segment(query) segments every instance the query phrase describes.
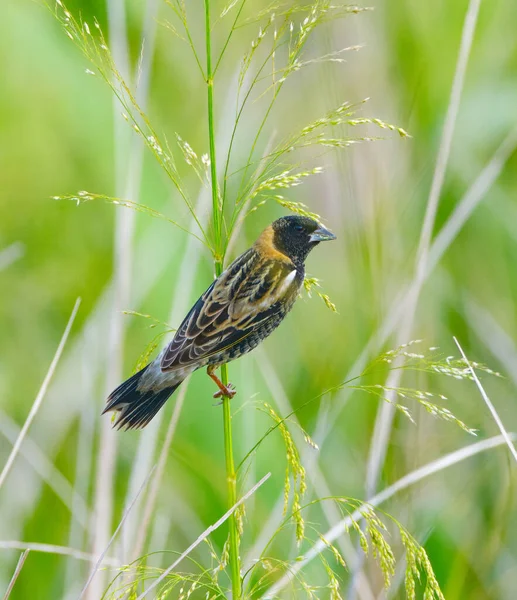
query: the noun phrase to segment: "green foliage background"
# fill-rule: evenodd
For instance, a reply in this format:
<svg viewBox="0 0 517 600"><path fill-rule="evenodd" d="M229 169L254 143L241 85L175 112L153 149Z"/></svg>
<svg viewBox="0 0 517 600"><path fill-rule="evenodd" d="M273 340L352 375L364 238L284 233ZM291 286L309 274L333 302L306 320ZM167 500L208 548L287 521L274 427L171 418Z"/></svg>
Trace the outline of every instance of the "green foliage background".
<svg viewBox="0 0 517 600"><path fill-rule="evenodd" d="M0 466L12 448L7 436L24 422L78 295L83 301L66 350L27 441L28 455L19 457L0 493L0 591L8 585L20 551L1 549L1 541L19 540L68 546L73 515L41 477L47 467L36 467L34 443L92 507L102 407L106 393L107 338L113 311L112 292L115 217L119 208L92 201L81 206L50 197L85 190L119 196L116 157L124 163L127 147L118 148L115 121L120 112L100 80L84 73L89 66L45 8L27 0L4 0L0 8L0 253L11 246L24 252L12 262L0 263ZM243 406L234 419L237 461L269 425L252 403L265 400L286 413L278 398L283 394L293 408L341 382L381 325L403 287L410 280L451 87L467 1L389 0L375 3L374 10L326 26L311 43L309 54L318 56L344 46L365 45L360 51L346 53L346 63L311 66L290 79L271 121L279 135L303 125L343 101L371 99L363 111L407 129L412 139L386 134L386 139L320 155L316 160L326 171L285 194L301 202L322 216L339 241L319 247L308 260L308 273L319 278L339 311L335 315L318 300L302 299L281 328L256 352L231 365L229 373L239 392L233 402ZM424 340L422 348L439 346L446 355L457 353L451 336L459 338L469 358L490 365L507 377L485 383L508 431L517 431L517 274L517 155L512 150L502 169L427 280L421 294L413 336ZM396 496L384 508L402 522L427 549L446 599L514 599L517 582L515 468L507 449L501 446L454 466ZM516 128L517 4L509 0L482 2L434 233L439 232L505 138ZM158 498L149 550L182 551L226 510L221 410L212 403L213 384L200 372L191 380ZM130 303L127 307L167 321L173 304L177 321L212 280L212 264L206 249L196 243L185 259L188 236L164 223L138 213L134 229ZM316 462L331 493L364 498L368 454L378 403L364 394L331 393L298 415L321 449L307 449L309 480ZM171 142L177 132L200 155L208 151L204 87L188 47L159 25L153 58L147 113ZM384 487L415 468L473 441L465 432L415 409L416 426L397 415L379 488ZM87 573L87 562L32 551L10 598L76 598ZM281 497L285 464L281 441L273 437L259 452L243 490L271 469L272 477L251 500L243 544L249 548ZM451 410L484 438L499 433L473 383L437 380L424 374L408 377L415 386L448 395ZM141 188L134 199L188 224L188 211L168 185L149 153L144 150ZM232 113L228 106L237 67L256 29L252 24L229 48L215 92L216 132L224 142ZM120 520L141 433L118 433L113 525ZM125 316L124 376L130 373L143 349L156 333L144 319ZM231 258L250 244L267 223L284 213L270 203L247 219ZM126 1L131 69L138 63L145 1ZM94 15L108 32L105 2L74 0L67 8L92 23ZM381 593L383 580L375 561L367 559L358 597ZM189 1L195 39L202 47L202 2ZM92 550L89 524L74 537L84 551ZM339 417L315 431L318 416L332 413L340 405ZM188 165L177 162L192 191L198 185ZM162 440L175 403L168 402L158 437ZM193 268L193 285L185 290L179 285ZM257 124L249 120L240 135L250 137ZM320 532L330 528L323 514L316 515ZM220 550L226 540L222 530L212 537ZM404 597L396 585L385 597ZM350 577L342 571L344 598ZM170 561L164 556L155 563L165 567Z"/></svg>

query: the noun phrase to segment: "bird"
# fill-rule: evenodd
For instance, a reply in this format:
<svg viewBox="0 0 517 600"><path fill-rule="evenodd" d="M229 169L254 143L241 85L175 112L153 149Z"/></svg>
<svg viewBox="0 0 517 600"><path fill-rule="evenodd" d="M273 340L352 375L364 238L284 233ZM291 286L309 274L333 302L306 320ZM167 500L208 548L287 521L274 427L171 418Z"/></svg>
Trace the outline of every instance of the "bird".
<svg viewBox="0 0 517 600"><path fill-rule="evenodd" d="M175 333L174 337L157 358L116 388L109 396L103 414L115 410L118 414L114 426L119 429L140 429L147 425L187 376L197 369L207 367L207 373L219 388L214 397L232 398L236 392L232 384L224 385L215 373L217 368L251 351L278 327L297 299L305 277L305 261L310 251L321 242L336 239L335 235L313 218L300 215L290 215L279 218L265 228L254 244L227 267L213 282L192 307Z"/></svg>

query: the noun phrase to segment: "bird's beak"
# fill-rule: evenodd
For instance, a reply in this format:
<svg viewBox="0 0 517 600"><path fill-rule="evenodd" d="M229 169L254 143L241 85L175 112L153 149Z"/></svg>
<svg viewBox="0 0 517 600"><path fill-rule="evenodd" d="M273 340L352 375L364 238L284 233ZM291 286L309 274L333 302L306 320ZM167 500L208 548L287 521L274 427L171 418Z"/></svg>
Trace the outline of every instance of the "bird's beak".
<svg viewBox="0 0 517 600"><path fill-rule="evenodd" d="M324 241L335 240L336 236L331 232L322 226L320 225L310 236L310 242L319 242Z"/></svg>

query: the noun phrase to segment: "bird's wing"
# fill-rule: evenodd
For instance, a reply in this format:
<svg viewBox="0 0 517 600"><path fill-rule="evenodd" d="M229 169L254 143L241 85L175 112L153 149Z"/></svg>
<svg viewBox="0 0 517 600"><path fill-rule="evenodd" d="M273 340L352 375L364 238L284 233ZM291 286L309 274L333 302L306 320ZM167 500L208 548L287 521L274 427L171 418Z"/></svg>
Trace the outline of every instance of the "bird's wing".
<svg viewBox="0 0 517 600"><path fill-rule="evenodd" d="M170 371L194 364L204 359L233 346L255 331L267 321L277 315L282 306L282 299L294 282L297 272L295 266L289 261L275 260L262 254L252 247L232 263L198 300L184 320L162 357L161 364L162 371Z"/></svg>

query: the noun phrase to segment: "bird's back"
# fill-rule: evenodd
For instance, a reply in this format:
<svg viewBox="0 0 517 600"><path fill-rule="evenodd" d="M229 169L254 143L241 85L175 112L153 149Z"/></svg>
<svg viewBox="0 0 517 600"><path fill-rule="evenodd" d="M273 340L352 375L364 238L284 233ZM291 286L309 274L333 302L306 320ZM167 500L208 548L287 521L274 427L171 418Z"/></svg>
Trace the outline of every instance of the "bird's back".
<svg viewBox="0 0 517 600"><path fill-rule="evenodd" d="M208 364L213 365L223 364L251 350L274 330L294 304L303 280L303 268L298 268L290 261L270 256L255 245L233 262L197 301L179 328L161 360L162 371L172 371L190 366L199 368Z"/></svg>

